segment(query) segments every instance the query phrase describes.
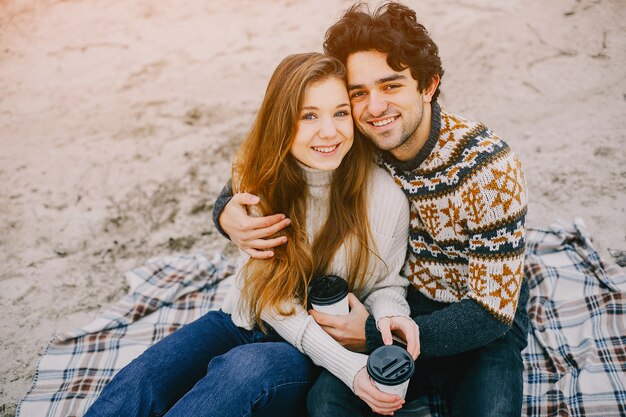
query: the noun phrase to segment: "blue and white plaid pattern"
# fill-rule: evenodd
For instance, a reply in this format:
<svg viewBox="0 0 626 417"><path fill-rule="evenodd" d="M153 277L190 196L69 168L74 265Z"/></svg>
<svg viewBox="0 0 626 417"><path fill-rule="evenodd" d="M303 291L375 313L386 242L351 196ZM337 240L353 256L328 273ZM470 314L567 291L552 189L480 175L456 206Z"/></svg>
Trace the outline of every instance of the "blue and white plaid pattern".
<svg viewBox="0 0 626 417"><path fill-rule="evenodd" d="M149 347L181 326L195 320L208 312L219 308L228 289L235 266L235 260L216 255L211 261L202 255L187 256L171 256L148 261L146 265L125 274L131 289L125 297L85 327L54 337L45 351L37 367L32 387L18 405L16 416L29 417L63 417L82 416L114 374Z"/></svg>
<svg viewBox="0 0 626 417"><path fill-rule="evenodd" d="M531 416L626 416L626 274L618 265L605 263L591 245L590 238L582 220L577 220L567 227L557 225L548 230L529 230L525 271L529 280L531 295L529 306L531 333L528 347L523 353L525 368L524 414Z"/></svg>
<svg viewBox="0 0 626 417"><path fill-rule="evenodd" d="M547 230L529 230L527 238L526 274L531 290L529 313L532 327L528 347L523 353L526 368L523 416L626 416L626 324L625 313L626 274L617 266L604 263L593 248L581 220L569 226L554 226ZM159 258L125 275L132 289L121 301L84 328L54 337L38 365L33 385L18 406L16 417L58 417L81 416L115 373L150 346L179 327L196 319L210 310L219 308L229 284L236 262L217 255L211 261L201 255ZM443 406L436 398L425 398L420 402L408 404L401 415L440 417L444 415Z"/></svg>

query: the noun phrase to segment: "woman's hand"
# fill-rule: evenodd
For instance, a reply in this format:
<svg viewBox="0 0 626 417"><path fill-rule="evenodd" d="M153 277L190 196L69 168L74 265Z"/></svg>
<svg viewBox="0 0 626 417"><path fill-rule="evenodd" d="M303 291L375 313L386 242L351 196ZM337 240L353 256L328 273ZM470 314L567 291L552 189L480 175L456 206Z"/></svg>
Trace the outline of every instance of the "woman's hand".
<svg viewBox="0 0 626 417"><path fill-rule="evenodd" d="M365 307L353 293L348 293L348 301L350 309L349 314L340 316L331 315L319 312L311 309L309 313L322 328L327 333L340 344L347 349L356 352L367 352L365 329L365 324L369 314Z"/></svg>
<svg viewBox="0 0 626 417"><path fill-rule="evenodd" d="M381 334L381 336L385 345L391 345L393 341L392 333L399 338L406 346L407 350L415 360L420 355L419 326L411 318L404 316L394 316L392 317L382 317L377 322L377 326Z"/></svg>
<svg viewBox="0 0 626 417"><path fill-rule="evenodd" d="M261 217L253 217L248 214L247 206L255 206L260 202L259 197L246 193L236 193L224 208L219 218L219 223L222 228L228 235L233 243L253 258L260 259L266 259L271 258L275 253L269 249L283 244L287 242L286 236L281 236L274 238L268 238L289 225L291 221L282 214L278 214Z"/></svg>
<svg viewBox="0 0 626 417"><path fill-rule="evenodd" d="M354 393L358 396L375 412L382 415L393 415L394 412L401 408L405 401L398 396L385 393L377 389L373 384L370 379L366 368L362 368L357 374L354 380Z"/></svg>

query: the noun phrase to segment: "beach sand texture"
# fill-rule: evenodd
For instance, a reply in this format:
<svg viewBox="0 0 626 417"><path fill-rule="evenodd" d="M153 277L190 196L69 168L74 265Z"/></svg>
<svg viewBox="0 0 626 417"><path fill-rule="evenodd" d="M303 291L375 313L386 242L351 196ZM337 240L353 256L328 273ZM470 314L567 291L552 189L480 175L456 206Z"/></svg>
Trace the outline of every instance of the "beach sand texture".
<svg viewBox="0 0 626 417"><path fill-rule="evenodd" d="M16 403L30 385L40 352L53 334L87 323L102 307L121 297L127 289L122 274L151 257L175 252L212 251L227 246L211 224L212 203L229 175L230 159L250 125L270 75L280 59L291 52L320 51L324 32L352 2L339 0L309 1L280 0L176 1L0 0L0 257L3 267L0 273L0 416L13 416ZM450 112L483 122L510 144L524 164L530 192L529 225L544 226L558 219L584 218L604 255L608 248L626 249L626 3L622 0L499 1L427 0L405 2L414 8L439 45L446 73L443 79L441 103Z"/></svg>

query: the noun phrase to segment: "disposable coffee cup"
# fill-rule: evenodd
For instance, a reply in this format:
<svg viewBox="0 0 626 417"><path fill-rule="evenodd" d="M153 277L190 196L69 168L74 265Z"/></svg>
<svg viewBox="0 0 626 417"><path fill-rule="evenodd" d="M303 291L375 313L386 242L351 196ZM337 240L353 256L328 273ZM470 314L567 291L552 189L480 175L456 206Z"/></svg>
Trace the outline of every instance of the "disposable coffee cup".
<svg viewBox="0 0 626 417"><path fill-rule="evenodd" d="M392 345L386 345L376 349L369 357L367 363L367 370L369 375L379 390L391 394L404 398L406 394L410 379L415 370L414 360L406 350L398 346Z"/></svg>
<svg viewBox="0 0 626 417"><path fill-rule="evenodd" d="M320 312L332 315L346 315L349 313L348 294L349 291L347 282L343 278L333 275L319 276L313 279L309 286L308 292L309 296L309 300L313 309Z"/></svg>

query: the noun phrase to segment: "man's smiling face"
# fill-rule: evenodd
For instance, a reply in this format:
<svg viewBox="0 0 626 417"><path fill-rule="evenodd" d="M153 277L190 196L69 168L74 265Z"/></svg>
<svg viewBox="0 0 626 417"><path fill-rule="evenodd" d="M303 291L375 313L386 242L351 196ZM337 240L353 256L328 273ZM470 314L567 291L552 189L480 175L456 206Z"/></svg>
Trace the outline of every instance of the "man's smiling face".
<svg viewBox="0 0 626 417"><path fill-rule="evenodd" d="M400 72L396 71L387 64L387 54L371 50L357 52L349 55L346 64L347 68L348 88L354 119L360 131L380 149L389 151L399 160L408 160L417 155L428 136L430 129L430 102L433 94L426 91L419 93L418 84L408 68Z"/></svg>

